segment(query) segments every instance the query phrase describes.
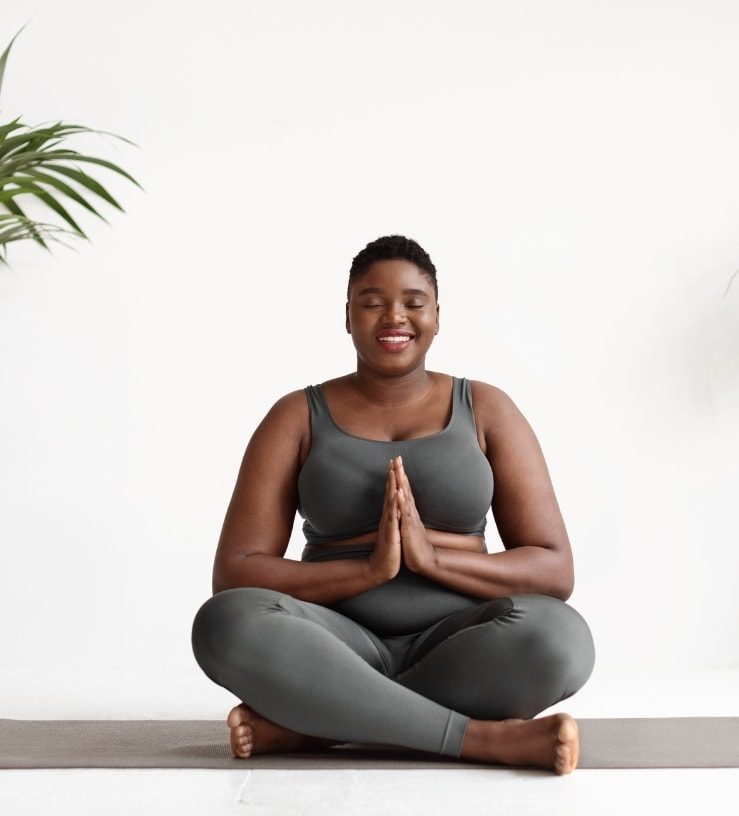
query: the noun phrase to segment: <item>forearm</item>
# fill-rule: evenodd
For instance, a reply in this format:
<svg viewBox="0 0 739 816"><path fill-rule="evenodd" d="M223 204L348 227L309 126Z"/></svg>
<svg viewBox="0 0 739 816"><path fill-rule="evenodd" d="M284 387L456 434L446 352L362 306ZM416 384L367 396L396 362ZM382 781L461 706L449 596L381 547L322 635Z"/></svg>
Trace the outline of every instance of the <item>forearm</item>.
<svg viewBox="0 0 739 816"><path fill-rule="evenodd" d="M547 595L565 600L570 596L574 580L571 567L557 550L536 546L522 546L513 549L491 553L435 548L433 558L418 566L415 571L436 582L468 595L488 600L512 594L534 593Z"/></svg>
<svg viewBox="0 0 739 816"><path fill-rule="evenodd" d="M485 540L482 536L476 536L443 531L426 528L427 539L431 545L435 547L447 548L477 552L487 552Z"/></svg>
<svg viewBox="0 0 739 816"><path fill-rule="evenodd" d="M428 543L435 547L462 549L478 552L487 552L485 540L482 536L454 533L425 527ZM350 545L366 543L374 543L377 535L377 530L332 542L330 546Z"/></svg>
<svg viewBox="0 0 739 816"><path fill-rule="evenodd" d="M227 589L239 587L260 587L277 590L298 599L324 605L355 596L375 587L383 582L373 573L367 558L349 558L316 562L298 561L277 556L255 553L231 562L226 574L213 576L213 594Z"/></svg>

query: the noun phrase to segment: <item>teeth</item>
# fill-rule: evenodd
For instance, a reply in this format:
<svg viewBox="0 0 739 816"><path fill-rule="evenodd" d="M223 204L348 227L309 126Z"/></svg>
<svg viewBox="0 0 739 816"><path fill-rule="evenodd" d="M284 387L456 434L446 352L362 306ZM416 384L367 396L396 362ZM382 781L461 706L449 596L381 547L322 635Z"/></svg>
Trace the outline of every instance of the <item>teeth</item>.
<svg viewBox="0 0 739 816"><path fill-rule="evenodd" d="M404 342L412 338L404 336L403 337L395 336L390 336L388 337L381 337L377 339L384 342Z"/></svg>

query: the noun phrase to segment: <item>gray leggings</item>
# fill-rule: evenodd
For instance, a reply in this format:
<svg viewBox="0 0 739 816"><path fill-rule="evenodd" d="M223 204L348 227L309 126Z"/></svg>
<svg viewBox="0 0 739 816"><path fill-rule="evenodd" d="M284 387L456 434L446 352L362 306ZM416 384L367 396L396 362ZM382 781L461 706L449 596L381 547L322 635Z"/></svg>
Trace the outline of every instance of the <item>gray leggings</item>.
<svg viewBox="0 0 739 816"><path fill-rule="evenodd" d="M591 676L595 657L593 638L584 617L564 601L541 594L517 594L486 601L457 592L402 568L394 579L374 589L324 607L271 589L248 587L223 590L207 600L197 612L192 629L192 646L197 663L210 679L230 691L260 715L300 733L335 741L402 746L459 758L469 719L529 718L576 693ZM336 557L365 557L373 546L357 545L322 554L307 546L301 560L323 560Z"/></svg>

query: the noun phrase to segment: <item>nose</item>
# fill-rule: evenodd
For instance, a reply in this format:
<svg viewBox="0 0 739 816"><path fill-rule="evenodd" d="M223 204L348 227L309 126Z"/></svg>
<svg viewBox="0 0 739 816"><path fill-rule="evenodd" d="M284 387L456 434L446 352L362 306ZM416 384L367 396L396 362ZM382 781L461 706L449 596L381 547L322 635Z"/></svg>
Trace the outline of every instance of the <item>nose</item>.
<svg viewBox="0 0 739 816"><path fill-rule="evenodd" d="M383 315L383 322L390 327L395 327L406 322L406 309L402 303L397 304L389 303L386 308Z"/></svg>

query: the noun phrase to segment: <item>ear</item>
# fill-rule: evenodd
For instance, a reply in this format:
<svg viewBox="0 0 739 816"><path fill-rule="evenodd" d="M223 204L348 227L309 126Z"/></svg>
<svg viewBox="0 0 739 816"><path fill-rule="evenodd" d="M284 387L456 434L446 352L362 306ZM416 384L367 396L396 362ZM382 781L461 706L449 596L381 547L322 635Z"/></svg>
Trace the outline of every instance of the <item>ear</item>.
<svg viewBox="0 0 739 816"><path fill-rule="evenodd" d="M350 329L349 318L349 301L346 302L345 311L345 325L347 333L351 333Z"/></svg>
<svg viewBox="0 0 739 816"><path fill-rule="evenodd" d="M436 308L436 327L435 334L438 334L439 330L439 322L440 306L437 301Z"/></svg>

